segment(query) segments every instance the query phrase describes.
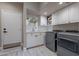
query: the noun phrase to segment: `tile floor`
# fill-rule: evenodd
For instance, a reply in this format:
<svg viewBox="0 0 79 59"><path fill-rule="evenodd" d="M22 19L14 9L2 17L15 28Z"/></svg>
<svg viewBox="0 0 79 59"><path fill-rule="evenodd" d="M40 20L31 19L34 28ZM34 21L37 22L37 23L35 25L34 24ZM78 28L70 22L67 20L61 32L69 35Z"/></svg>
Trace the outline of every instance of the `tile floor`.
<svg viewBox="0 0 79 59"><path fill-rule="evenodd" d="M38 47L26 50L25 48L25 50L21 50L21 48L19 47L8 49L5 50L0 52L0 55L3 56L57 56L56 53L55 53L51 51L47 48L45 46L41 46L39 47Z"/></svg>

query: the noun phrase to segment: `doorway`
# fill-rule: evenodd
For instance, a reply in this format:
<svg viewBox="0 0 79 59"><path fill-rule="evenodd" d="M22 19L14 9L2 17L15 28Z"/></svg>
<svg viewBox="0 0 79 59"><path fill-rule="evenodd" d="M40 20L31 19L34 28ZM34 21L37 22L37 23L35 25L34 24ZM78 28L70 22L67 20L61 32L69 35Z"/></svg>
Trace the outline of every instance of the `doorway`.
<svg viewBox="0 0 79 59"><path fill-rule="evenodd" d="M0 26L1 24L0 28L1 32L0 31L1 37L0 41L1 40L0 46L1 45L0 47L3 49L4 49L12 47L21 46L22 40L22 14L18 12L9 10L0 10L0 16L1 18L0 22L1 20Z"/></svg>

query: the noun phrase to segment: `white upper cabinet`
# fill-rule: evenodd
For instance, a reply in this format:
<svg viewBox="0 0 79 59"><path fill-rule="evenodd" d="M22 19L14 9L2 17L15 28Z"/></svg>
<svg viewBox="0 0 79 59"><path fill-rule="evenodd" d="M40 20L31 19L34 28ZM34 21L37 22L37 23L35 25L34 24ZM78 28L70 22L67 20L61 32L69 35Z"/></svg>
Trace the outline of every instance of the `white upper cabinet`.
<svg viewBox="0 0 79 59"><path fill-rule="evenodd" d="M71 5L62 9L58 11L52 15L53 25L64 24L68 23L72 23L79 22L79 3L75 3Z"/></svg>
<svg viewBox="0 0 79 59"><path fill-rule="evenodd" d="M68 12L68 8L65 8L61 10L60 14L60 18L61 24L69 23L68 22L69 17Z"/></svg>
<svg viewBox="0 0 79 59"><path fill-rule="evenodd" d="M62 23L61 18L61 11L58 11L53 14L52 15L52 21L53 25L58 25Z"/></svg>
<svg viewBox="0 0 79 59"><path fill-rule="evenodd" d="M75 3L73 4L68 6L60 10L59 10L56 12L52 14L52 25L56 25L63 24L72 23L79 22L79 3ZM46 19L43 19L41 23L43 24L41 25L47 25L47 23ZM43 22L44 20L44 24Z"/></svg>
<svg viewBox="0 0 79 59"><path fill-rule="evenodd" d="M56 24L58 24L56 25L61 24L61 11L57 11L59 12L56 12L55 16L56 18L55 17L56 20Z"/></svg>
<svg viewBox="0 0 79 59"><path fill-rule="evenodd" d="M78 22L79 22L79 3L75 3L75 4L69 6L69 20L71 23Z"/></svg>
<svg viewBox="0 0 79 59"><path fill-rule="evenodd" d="M65 9L62 9L58 11L52 15L53 25L63 24L68 23L68 17L69 19L68 14L68 8L63 8Z"/></svg>
<svg viewBox="0 0 79 59"><path fill-rule="evenodd" d="M58 18L59 13L58 12L53 14L52 15L52 24L54 25L58 25L59 23L59 16Z"/></svg>
<svg viewBox="0 0 79 59"><path fill-rule="evenodd" d="M56 23L55 14L52 14L52 25L56 25Z"/></svg>

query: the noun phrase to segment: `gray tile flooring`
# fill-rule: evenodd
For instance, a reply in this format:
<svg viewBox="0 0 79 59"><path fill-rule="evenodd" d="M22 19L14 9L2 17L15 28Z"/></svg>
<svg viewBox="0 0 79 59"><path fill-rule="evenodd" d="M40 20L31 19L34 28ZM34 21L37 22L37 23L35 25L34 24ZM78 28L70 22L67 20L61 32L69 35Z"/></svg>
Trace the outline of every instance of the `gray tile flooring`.
<svg viewBox="0 0 79 59"><path fill-rule="evenodd" d="M1 56L57 56L56 53L55 53L51 51L47 48L45 46L41 46L39 47L38 47L26 50L25 48L25 50L21 50L21 48L20 47L9 49L7 49L1 52L0 53Z"/></svg>

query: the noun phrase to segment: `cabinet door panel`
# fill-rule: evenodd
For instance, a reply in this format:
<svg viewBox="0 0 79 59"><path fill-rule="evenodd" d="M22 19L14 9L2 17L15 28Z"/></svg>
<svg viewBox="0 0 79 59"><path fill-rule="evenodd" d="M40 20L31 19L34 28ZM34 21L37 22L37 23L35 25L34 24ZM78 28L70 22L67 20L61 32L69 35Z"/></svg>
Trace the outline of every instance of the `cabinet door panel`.
<svg viewBox="0 0 79 59"><path fill-rule="evenodd" d="M64 24L68 23L72 23L79 22L79 3L75 3L71 5L60 10L53 14L55 15L52 16L53 20L53 25Z"/></svg>
<svg viewBox="0 0 79 59"><path fill-rule="evenodd" d="M62 9L58 11L52 15L53 25L63 24L68 23L69 16L68 13L68 8L63 8L65 9Z"/></svg>
<svg viewBox="0 0 79 59"><path fill-rule="evenodd" d="M44 44L44 36L42 32L40 36L40 33L27 33L27 36L26 39L27 37L26 42L27 48L33 47L36 46L43 44Z"/></svg>
<svg viewBox="0 0 79 59"><path fill-rule="evenodd" d="M60 12L59 10L56 14L56 24L61 24Z"/></svg>
<svg viewBox="0 0 79 59"><path fill-rule="evenodd" d="M52 24L55 25L56 25L56 23L55 14L52 14Z"/></svg>
<svg viewBox="0 0 79 59"><path fill-rule="evenodd" d="M68 8L65 8L61 10L60 14L60 18L61 24L65 24L68 23L69 19L68 10Z"/></svg>
<svg viewBox="0 0 79 59"><path fill-rule="evenodd" d="M60 18L60 12L59 11L57 12L52 15L53 25L57 25L61 23Z"/></svg>
<svg viewBox="0 0 79 59"><path fill-rule="evenodd" d="M79 22L79 3L76 3L70 6L69 7L69 19L71 23L75 22Z"/></svg>

